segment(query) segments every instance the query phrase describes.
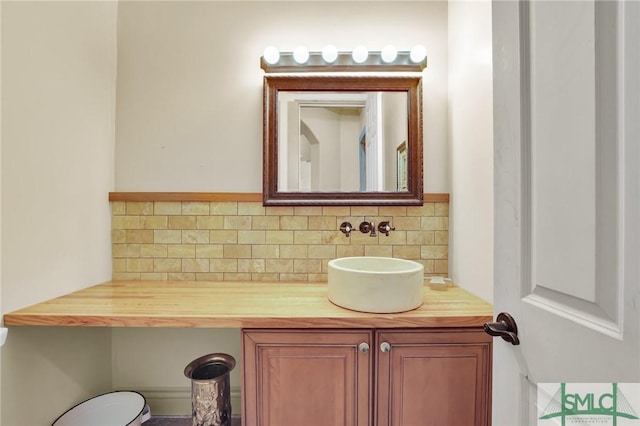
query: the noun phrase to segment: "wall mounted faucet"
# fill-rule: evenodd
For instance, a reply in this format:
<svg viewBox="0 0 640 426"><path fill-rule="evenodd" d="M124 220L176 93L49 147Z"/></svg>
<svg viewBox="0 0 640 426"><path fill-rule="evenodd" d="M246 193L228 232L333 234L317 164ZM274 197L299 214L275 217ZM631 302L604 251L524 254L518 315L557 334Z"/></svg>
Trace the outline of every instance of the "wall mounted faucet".
<svg viewBox="0 0 640 426"><path fill-rule="evenodd" d="M347 237L349 237L352 230L353 231L355 229L351 224L350 222L343 222L340 226L340 231L344 233Z"/></svg>
<svg viewBox="0 0 640 426"><path fill-rule="evenodd" d="M359 230L363 233L370 233L371 238L372 237L376 237L377 236L376 232L375 223L373 222L369 222L363 221L359 226Z"/></svg>
<svg viewBox="0 0 640 426"><path fill-rule="evenodd" d="M378 227L378 231L386 236L389 236L389 232L393 230L395 230L395 228L390 225L389 221L383 221L379 223Z"/></svg>

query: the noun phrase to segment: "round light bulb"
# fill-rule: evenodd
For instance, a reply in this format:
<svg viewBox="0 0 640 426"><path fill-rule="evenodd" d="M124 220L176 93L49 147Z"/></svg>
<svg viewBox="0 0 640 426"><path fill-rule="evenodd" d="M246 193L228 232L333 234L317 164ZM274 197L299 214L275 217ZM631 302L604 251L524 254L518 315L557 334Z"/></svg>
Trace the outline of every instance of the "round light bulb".
<svg viewBox="0 0 640 426"><path fill-rule="evenodd" d="M417 63L422 62L426 57L426 49L424 46L420 45L416 45L411 49L410 54L410 58L412 62Z"/></svg>
<svg viewBox="0 0 640 426"><path fill-rule="evenodd" d="M397 50L393 45L389 45L385 47L384 47L381 52L381 59L386 63L390 63L394 61L397 57Z"/></svg>
<svg viewBox="0 0 640 426"><path fill-rule="evenodd" d="M307 48L303 46L299 46L294 49L293 53L293 57L295 61L299 64L303 64L307 62L309 58L309 52Z"/></svg>
<svg viewBox="0 0 640 426"><path fill-rule="evenodd" d="M273 46L269 46L265 48L263 55L264 59L267 63L272 65L278 62L280 58L280 54L277 48Z"/></svg>
<svg viewBox="0 0 640 426"><path fill-rule="evenodd" d="M325 62L329 63L333 63L337 59L338 55L338 49L333 45L326 45L322 50L322 57Z"/></svg>
<svg viewBox="0 0 640 426"><path fill-rule="evenodd" d="M352 53L352 57L355 63L362 63L366 61L368 57L368 51L366 47L361 45L355 47Z"/></svg>

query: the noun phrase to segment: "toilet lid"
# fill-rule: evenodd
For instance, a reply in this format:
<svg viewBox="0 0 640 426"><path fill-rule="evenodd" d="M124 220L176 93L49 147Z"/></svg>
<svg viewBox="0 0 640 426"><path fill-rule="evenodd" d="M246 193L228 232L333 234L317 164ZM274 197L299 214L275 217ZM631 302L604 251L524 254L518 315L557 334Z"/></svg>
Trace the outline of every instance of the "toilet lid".
<svg viewBox="0 0 640 426"><path fill-rule="evenodd" d="M91 398L72 407L59 417L51 426L123 426L130 425L139 418L143 411L146 403L145 399L140 393L132 391L114 391Z"/></svg>

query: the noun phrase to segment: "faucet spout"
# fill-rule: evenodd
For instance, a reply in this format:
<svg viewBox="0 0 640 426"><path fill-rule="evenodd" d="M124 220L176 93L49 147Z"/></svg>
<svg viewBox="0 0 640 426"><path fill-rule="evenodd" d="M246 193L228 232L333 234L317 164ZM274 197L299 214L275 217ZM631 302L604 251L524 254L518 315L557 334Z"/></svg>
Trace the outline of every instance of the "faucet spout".
<svg viewBox="0 0 640 426"><path fill-rule="evenodd" d="M359 226L359 230L363 233L370 233L371 238L372 237L377 237L375 224L376 223L372 222L363 221Z"/></svg>

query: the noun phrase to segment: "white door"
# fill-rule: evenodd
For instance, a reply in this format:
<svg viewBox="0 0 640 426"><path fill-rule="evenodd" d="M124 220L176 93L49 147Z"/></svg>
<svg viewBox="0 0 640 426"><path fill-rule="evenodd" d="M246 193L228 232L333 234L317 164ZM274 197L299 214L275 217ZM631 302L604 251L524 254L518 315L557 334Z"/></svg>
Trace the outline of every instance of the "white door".
<svg viewBox="0 0 640 426"><path fill-rule="evenodd" d="M495 184L495 313L508 312L515 318L519 329L520 346L514 346L498 338L494 342L493 425L535 425L538 421L536 391L538 383L640 382L640 78L640 1L580 1L493 1Z"/></svg>

